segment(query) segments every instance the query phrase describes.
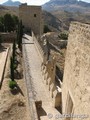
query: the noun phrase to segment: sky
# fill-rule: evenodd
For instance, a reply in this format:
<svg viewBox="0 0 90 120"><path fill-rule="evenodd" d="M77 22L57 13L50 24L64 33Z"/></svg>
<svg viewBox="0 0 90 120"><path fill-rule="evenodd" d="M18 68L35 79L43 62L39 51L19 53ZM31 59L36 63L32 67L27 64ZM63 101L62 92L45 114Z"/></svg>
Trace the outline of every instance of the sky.
<svg viewBox="0 0 90 120"><path fill-rule="evenodd" d="M28 5L41 5L51 0L11 0L14 1L19 1L23 3L28 3ZM8 0L0 0L0 4L1 4L7 1ZM89 2L90 4L90 0L83 0L81 1Z"/></svg>

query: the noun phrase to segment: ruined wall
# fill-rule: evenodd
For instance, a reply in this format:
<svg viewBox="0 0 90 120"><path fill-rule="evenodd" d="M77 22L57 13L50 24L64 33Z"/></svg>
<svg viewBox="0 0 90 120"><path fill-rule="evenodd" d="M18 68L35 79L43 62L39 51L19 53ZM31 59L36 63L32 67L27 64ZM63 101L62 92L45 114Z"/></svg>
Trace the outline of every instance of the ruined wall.
<svg viewBox="0 0 90 120"><path fill-rule="evenodd" d="M42 11L41 6L27 6L27 4L22 4L21 6L20 4L19 11L19 16L21 20L22 18L23 25L28 29L30 29L31 28L34 33L37 34L41 35L43 32L43 24L42 15Z"/></svg>
<svg viewBox="0 0 90 120"><path fill-rule="evenodd" d="M77 22L72 22L70 26L70 28L69 33L70 31L68 42L66 58L65 63L65 67L63 83L62 91L63 113L67 113L68 114L73 113L75 115L83 115L85 114L90 116L90 81L90 26L86 24L84 24ZM78 120L77 116L74 120ZM90 118L88 118L84 120L90 120Z"/></svg>

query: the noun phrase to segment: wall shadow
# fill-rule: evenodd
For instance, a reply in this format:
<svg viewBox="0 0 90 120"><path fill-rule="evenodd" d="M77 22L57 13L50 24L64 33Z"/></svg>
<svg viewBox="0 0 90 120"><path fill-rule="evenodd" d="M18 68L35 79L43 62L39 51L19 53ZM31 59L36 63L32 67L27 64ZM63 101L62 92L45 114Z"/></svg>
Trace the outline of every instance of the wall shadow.
<svg viewBox="0 0 90 120"><path fill-rule="evenodd" d="M46 116L47 114L43 108L42 107L42 101L36 101L35 103L37 112L38 118L38 120L42 120L39 118L42 116ZM40 105L40 103L41 103L41 104Z"/></svg>
<svg viewBox="0 0 90 120"><path fill-rule="evenodd" d="M38 109L37 107L38 120L39 119L40 120L41 115L42 116L46 116L47 115L44 109L42 107Z"/></svg>
<svg viewBox="0 0 90 120"><path fill-rule="evenodd" d="M23 97L24 95L21 89L18 85L17 83L17 85L14 89L10 90L13 95L16 95L20 93Z"/></svg>

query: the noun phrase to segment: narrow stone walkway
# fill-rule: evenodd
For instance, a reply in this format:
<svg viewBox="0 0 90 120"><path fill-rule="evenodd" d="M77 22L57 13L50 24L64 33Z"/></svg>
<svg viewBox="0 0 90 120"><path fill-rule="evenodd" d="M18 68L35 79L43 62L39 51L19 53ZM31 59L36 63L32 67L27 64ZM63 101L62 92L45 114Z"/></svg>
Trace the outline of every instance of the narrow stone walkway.
<svg viewBox="0 0 90 120"><path fill-rule="evenodd" d="M51 116L50 120L51 118L51 120L55 120L55 117L58 113L58 115L60 114L53 106L52 102L52 98L50 96L49 92L46 87L44 83L43 82L43 77L41 71L41 60L36 48L35 47L33 40L33 38L31 36L25 35L23 41L23 43L25 46L26 51L27 55L27 60L28 60L27 62L29 66L30 70L27 72L30 72L31 80L30 78L33 87L34 99L36 101L37 101L41 100L42 102L42 107L46 114L46 115L50 114L53 115L53 117Z"/></svg>

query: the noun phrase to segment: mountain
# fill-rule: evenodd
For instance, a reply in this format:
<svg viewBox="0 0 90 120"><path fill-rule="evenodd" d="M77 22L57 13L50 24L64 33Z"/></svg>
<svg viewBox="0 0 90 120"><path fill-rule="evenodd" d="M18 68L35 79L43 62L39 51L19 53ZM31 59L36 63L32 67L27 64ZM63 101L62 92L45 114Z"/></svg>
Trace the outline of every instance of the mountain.
<svg viewBox="0 0 90 120"><path fill-rule="evenodd" d="M43 11L43 16L44 24L47 25L48 25L49 29L52 31L61 31L69 28L59 19L52 14L46 11Z"/></svg>
<svg viewBox="0 0 90 120"><path fill-rule="evenodd" d="M63 30L68 30L69 28L69 24L70 26L71 21L78 21L83 23L87 23L90 24L90 3L82 2L84 1L72 0L51 0L42 6L43 10L49 11L57 20L62 22L63 24L62 23L63 27L61 27L65 29ZM52 22L51 23L52 25Z"/></svg>
<svg viewBox="0 0 90 120"><path fill-rule="evenodd" d="M84 13L82 12L90 13L90 3L82 2L84 1L72 0L51 0L42 6L44 10L51 11L64 10L70 12L77 12L78 11Z"/></svg>
<svg viewBox="0 0 90 120"><path fill-rule="evenodd" d="M43 14L44 24L47 25L48 25L49 29L52 31L59 31L59 32L64 30L67 31L68 31L69 27L71 21L77 21L90 24L90 12L88 13L87 11L86 13L84 12L82 13L78 11L76 12L68 11L70 12L63 10L57 10L59 9L48 12L43 10ZM2 16L6 14L6 13L10 13L10 14L19 16L19 7L15 6L0 6L0 16ZM54 1L56 0L51 0Z"/></svg>
<svg viewBox="0 0 90 120"><path fill-rule="evenodd" d="M15 6L4 6L0 5L0 16L3 16L8 13L12 15L20 16L19 15L19 7Z"/></svg>
<svg viewBox="0 0 90 120"><path fill-rule="evenodd" d="M8 1L2 4L2 5L7 6L18 6L22 3L18 1L13 2L15 1L9 0Z"/></svg>

